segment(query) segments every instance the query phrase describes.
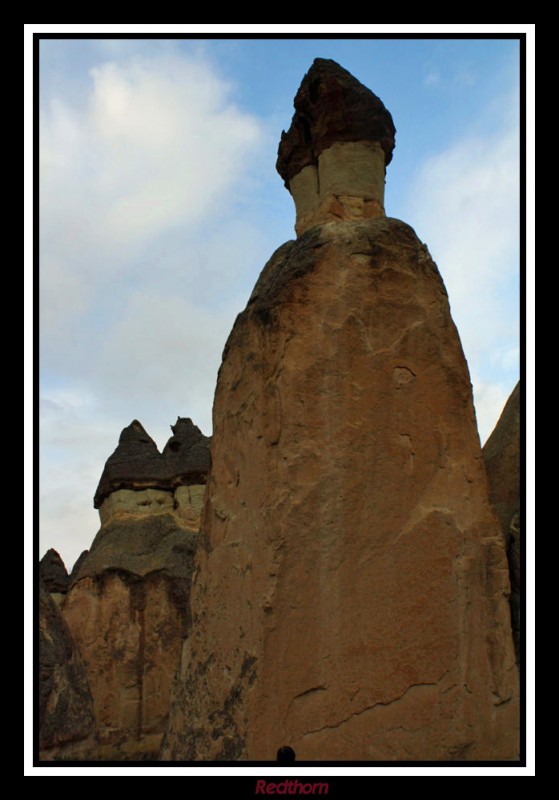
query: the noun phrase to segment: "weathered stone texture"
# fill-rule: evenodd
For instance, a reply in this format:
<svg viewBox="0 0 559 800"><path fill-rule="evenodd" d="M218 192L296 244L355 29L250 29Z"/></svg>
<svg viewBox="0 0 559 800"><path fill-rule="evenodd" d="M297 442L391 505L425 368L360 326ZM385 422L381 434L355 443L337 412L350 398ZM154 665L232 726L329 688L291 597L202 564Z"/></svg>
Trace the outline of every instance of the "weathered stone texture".
<svg viewBox="0 0 559 800"><path fill-rule="evenodd" d="M317 58L304 78L294 100L295 111L289 130L282 132L276 167L288 189L291 179L305 167L312 164L316 165L320 154L335 144L342 142L376 141L380 144L384 154L385 164L390 163L395 143L395 127L391 116L380 99L346 70L333 60Z"/></svg>
<svg viewBox="0 0 559 800"><path fill-rule="evenodd" d="M490 499L498 515L509 564L511 587L510 606L516 652L518 657L520 649L520 632L521 628L520 609L521 578L520 515L520 384L517 383L506 404L495 428L483 448L483 453L487 471Z"/></svg>
<svg viewBox="0 0 559 800"><path fill-rule="evenodd" d="M168 441L162 453L137 419L123 430L120 436L119 445L107 461L95 494L94 503L96 508L103 508L102 521L107 520L113 507L117 510L119 505L126 506L131 495L120 495L122 504L115 498L110 506L104 505L113 493L153 490L170 493L166 500L172 503L172 496L176 487L184 485L204 485L210 466L209 446L211 441L187 418L178 418L172 429L173 435ZM152 493L154 505L162 496Z"/></svg>
<svg viewBox="0 0 559 800"><path fill-rule="evenodd" d="M155 759L167 719L170 689L189 622L188 596L198 535L182 525L174 513L156 513L152 515L115 517L101 528L65 600L63 613L82 655L92 693L100 743L95 758L116 760Z"/></svg>
<svg viewBox="0 0 559 800"><path fill-rule="evenodd" d="M467 367L438 270L411 228L396 219L322 224L280 248L265 267L247 307L237 319L225 350L215 397L211 473L192 592L193 628L184 646L162 757L206 760L273 759L279 745L292 745L300 760L515 759L518 755L517 675L510 633L508 568L498 526L489 502Z"/></svg>
<svg viewBox="0 0 559 800"><path fill-rule="evenodd" d="M70 578L65 565L57 551L51 548L44 555L39 564L39 574L49 592L64 594L67 590L70 582Z"/></svg>
<svg viewBox="0 0 559 800"><path fill-rule="evenodd" d="M75 562L72 568L70 575L70 584L73 583L79 573L82 564L89 552L87 549L82 551L82 552Z"/></svg>
<svg viewBox="0 0 559 800"><path fill-rule="evenodd" d="M93 705L86 675L80 656L67 626L43 581L39 579L39 588L39 747L41 760L72 760L89 758L96 749Z"/></svg>
<svg viewBox="0 0 559 800"><path fill-rule="evenodd" d="M276 167L293 197L296 208L296 231L298 236L314 226L331 221L368 219L384 215L384 189L386 165L390 162L394 146L395 128L391 116L380 99L333 60L316 59L304 79L294 101L295 111L289 131L282 132Z"/></svg>

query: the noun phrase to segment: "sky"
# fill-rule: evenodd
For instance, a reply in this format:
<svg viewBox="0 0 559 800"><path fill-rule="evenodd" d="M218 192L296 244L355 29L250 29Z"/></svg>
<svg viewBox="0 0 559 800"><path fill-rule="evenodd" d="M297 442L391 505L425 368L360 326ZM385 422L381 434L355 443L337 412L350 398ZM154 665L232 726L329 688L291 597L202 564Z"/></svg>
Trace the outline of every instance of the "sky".
<svg viewBox="0 0 559 800"><path fill-rule="evenodd" d="M60 552L68 568L92 541L100 525L92 500L105 461L116 447L121 429L137 417L162 449L178 416L189 416L207 435L211 434L211 407L223 347L237 314L243 310L261 269L275 250L294 235L294 204L274 168L280 132L290 126L296 89L315 57L333 58L378 95L392 114L397 130L395 155L387 170L386 215L406 220L426 243L443 276L470 370L481 441L486 440L519 376L519 45L516 40L482 39L75 39L40 41L40 258L39 262L40 420L40 556L51 546Z"/></svg>

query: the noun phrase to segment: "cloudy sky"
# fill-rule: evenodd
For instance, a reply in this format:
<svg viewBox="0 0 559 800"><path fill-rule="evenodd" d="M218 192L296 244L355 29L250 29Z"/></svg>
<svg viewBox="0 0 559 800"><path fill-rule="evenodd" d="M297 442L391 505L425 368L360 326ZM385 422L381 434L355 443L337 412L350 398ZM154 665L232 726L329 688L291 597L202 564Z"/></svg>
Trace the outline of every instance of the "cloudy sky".
<svg viewBox="0 0 559 800"><path fill-rule="evenodd" d="M262 267L277 247L293 236L294 206L274 167L280 132L290 125L293 97L314 57L334 58L383 99L397 126L396 149L387 174L386 213L409 222L430 250L442 273L470 368L482 443L491 431L519 374L519 214L519 44L515 40L167 39L53 39L40 42L40 478L41 554L51 546L60 552L69 569L99 528L92 498L105 461L116 446L121 429L137 417L162 448L177 416L189 416L209 435L213 394L223 346L237 313L243 309Z"/></svg>

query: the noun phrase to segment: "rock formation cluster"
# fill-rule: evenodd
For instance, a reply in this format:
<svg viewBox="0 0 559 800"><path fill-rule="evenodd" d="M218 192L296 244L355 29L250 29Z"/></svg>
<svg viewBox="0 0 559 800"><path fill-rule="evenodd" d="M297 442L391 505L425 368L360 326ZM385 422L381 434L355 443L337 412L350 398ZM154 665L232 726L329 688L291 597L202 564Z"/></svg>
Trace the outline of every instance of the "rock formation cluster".
<svg viewBox="0 0 559 800"><path fill-rule="evenodd" d="M105 465L94 500L103 523L90 549L81 555L68 579L61 611L74 644L81 655L91 693L97 736L86 757L107 760L156 759L167 719L171 685L189 623L189 590L198 535L201 503L209 466L209 441L189 419L179 418L172 428L173 434L161 454L138 420L123 430L118 446ZM41 572L58 578L63 572L50 550L41 563Z"/></svg>
<svg viewBox="0 0 559 800"><path fill-rule="evenodd" d="M118 447L107 462L94 499L103 524L91 548L69 579L51 553L41 570L62 599L61 611L87 675L94 723L81 733L96 732L95 758L216 761L273 760L279 747L292 746L300 761L516 760L518 756L518 675L511 631L509 553L514 599L515 579L513 527L518 516L518 420L509 405L482 455L467 364L451 314L443 280L426 247L407 223L384 216L384 180L395 143L395 123L380 99L334 62L317 58L300 85L291 126L280 138L277 168L295 202L297 239L281 246L265 266L227 341L217 382L211 443L189 420L179 419L162 454L137 420L122 432Z"/></svg>

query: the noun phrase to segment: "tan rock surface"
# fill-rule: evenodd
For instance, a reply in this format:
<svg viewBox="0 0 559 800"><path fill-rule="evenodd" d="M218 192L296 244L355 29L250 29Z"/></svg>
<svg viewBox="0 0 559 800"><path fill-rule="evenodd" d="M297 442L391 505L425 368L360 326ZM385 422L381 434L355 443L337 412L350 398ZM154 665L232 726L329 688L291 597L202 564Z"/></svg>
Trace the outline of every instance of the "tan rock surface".
<svg viewBox="0 0 559 800"><path fill-rule="evenodd" d="M69 591L63 606L63 614L78 646L87 672L101 744L94 757L102 759L156 759L168 715L170 689L189 622L188 597L197 535L185 527L174 513L161 513L148 516L119 515L101 528Z"/></svg>
<svg viewBox="0 0 559 800"><path fill-rule="evenodd" d="M39 685L38 689L39 709L39 740L40 760L77 760L86 759L96 752L95 727L92 699L83 663L69 630L45 584L39 580Z"/></svg>
<svg viewBox="0 0 559 800"><path fill-rule="evenodd" d="M113 492L104 499L99 509L99 513L102 525L106 524L112 517L123 514L144 515L150 515L155 513L172 512L174 508L173 492L156 489L133 490L123 489Z"/></svg>
<svg viewBox="0 0 559 800"><path fill-rule="evenodd" d="M360 220L384 216L385 155L379 142L338 142L322 152L317 158L318 166L308 165L291 179L289 187L296 207L296 220L295 229L298 236L316 225L327 222L343 220Z"/></svg>
<svg viewBox="0 0 559 800"><path fill-rule="evenodd" d="M175 510L179 516L190 529L198 531L200 527L200 520L203 507L206 487L205 485L191 485L189 486L179 486L175 491L174 496Z"/></svg>
<svg viewBox="0 0 559 800"><path fill-rule="evenodd" d="M192 592L193 627L184 647L161 757L200 760L273 759L279 745L292 745L299 760L517 759L517 676L510 632L508 570L497 522L489 503L467 367L438 270L411 228L394 218L325 224L280 247L264 269L245 311L238 317L225 350L214 403L213 463Z"/></svg>

